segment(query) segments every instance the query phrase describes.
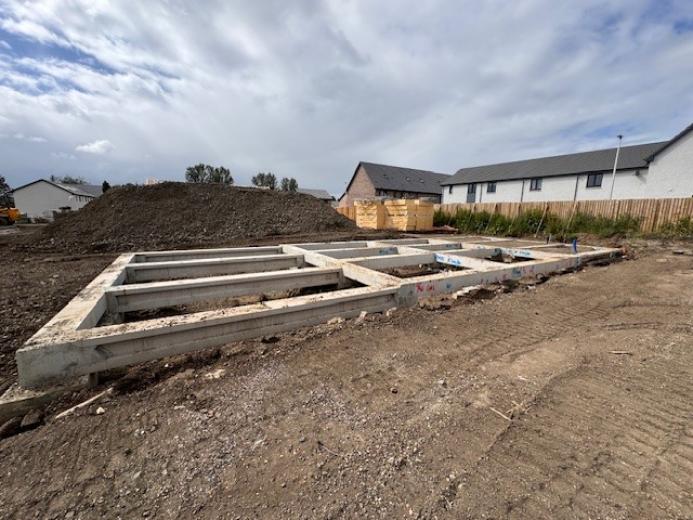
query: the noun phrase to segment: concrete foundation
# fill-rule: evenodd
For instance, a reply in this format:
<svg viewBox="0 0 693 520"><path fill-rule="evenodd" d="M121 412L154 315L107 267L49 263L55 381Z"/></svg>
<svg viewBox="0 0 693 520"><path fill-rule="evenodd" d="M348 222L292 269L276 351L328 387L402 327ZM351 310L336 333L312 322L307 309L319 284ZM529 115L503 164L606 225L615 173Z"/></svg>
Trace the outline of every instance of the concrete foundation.
<svg viewBox="0 0 693 520"><path fill-rule="evenodd" d="M83 375L201 349L221 346L229 342L286 331L327 321L336 316L348 318L365 311L376 312L399 306L415 305L419 298L455 291L467 286L500 282L577 267L585 261L619 256L619 249L584 247L576 254L559 244L534 243L523 247L504 247L499 239L454 237L280 245L276 246L134 253L122 255L28 341L16 354L20 386L30 388L64 382ZM126 313L230 298L280 294L284 291L309 289L316 293L194 313L120 324ZM419 265L437 265L441 271L430 275L401 278L381 271Z"/></svg>

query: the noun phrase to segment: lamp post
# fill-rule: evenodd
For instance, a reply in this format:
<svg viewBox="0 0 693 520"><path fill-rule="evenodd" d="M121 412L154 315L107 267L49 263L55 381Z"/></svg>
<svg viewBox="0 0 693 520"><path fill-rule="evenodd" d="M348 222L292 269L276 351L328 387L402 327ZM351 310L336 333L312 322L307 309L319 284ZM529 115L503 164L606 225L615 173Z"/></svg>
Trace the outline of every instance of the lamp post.
<svg viewBox="0 0 693 520"><path fill-rule="evenodd" d="M618 144L615 157L614 165L612 173L612 179L609 199L612 200L613 198L613 194L615 182L615 178L617 167L622 139L623 136L619 134L618 137Z"/></svg>

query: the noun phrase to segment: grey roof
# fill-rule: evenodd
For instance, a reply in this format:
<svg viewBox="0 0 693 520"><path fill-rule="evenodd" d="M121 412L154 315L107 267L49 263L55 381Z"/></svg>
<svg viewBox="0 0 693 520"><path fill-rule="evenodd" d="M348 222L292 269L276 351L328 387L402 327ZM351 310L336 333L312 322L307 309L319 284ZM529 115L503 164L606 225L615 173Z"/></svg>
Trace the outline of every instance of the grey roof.
<svg viewBox="0 0 693 520"><path fill-rule="evenodd" d="M64 183L54 182L54 184L58 185L76 195L95 197L101 196L102 192L102 185L76 184L68 184Z"/></svg>
<svg viewBox="0 0 693 520"><path fill-rule="evenodd" d="M94 198L100 196L102 193L102 188L100 185L78 184L69 184L57 182L45 179L39 179L18 187L11 191L14 192L40 182L44 182L54 186L75 195Z"/></svg>
<svg viewBox="0 0 693 520"><path fill-rule="evenodd" d="M305 189L301 188L303 189L298 189L298 192L301 193L313 196L319 199L326 200L334 200L334 197L325 190L321 189Z"/></svg>
<svg viewBox="0 0 693 520"><path fill-rule="evenodd" d="M616 148L577 153L474 167L460 169L448 180L442 184L460 184L474 182L496 181L567 175L572 175L580 173L612 171L614 163ZM648 160L651 155L657 152L670 141L660 142L621 147L618 164L618 170L648 168Z"/></svg>
<svg viewBox="0 0 693 520"><path fill-rule="evenodd" d="M665 150L685 136L693 130L693 123L684 129L670 140L666 142L660 147L647 157L648 162L653 161L654 157Z"/></svg>
<svg viewBox="0 0 693 520"><path fill-rule="evenodd" d="M441 183L449 179L450 175L423 170L392 166L366 162L361 162L358 164L364 168L376 189L396 191L421 193L438 195L442 193ZM347 191L352 183L350 182ZM355 172L358 171L358 165Z"/></svg>

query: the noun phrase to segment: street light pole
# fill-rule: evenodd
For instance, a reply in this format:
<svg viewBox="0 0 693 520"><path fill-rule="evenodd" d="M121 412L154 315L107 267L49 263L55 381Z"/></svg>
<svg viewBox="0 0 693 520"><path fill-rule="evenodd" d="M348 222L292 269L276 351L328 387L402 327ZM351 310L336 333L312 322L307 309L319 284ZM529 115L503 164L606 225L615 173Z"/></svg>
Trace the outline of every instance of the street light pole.
<svg viewBox="0 0 693 520"><path fill-rule="evenodd" d="M613 199L613 195L615 182L615 178L617 167L622 139L623 135L618 135L618 144L615 157L614 165L612 173L612 179L609 199L611 200Z"/></svg>

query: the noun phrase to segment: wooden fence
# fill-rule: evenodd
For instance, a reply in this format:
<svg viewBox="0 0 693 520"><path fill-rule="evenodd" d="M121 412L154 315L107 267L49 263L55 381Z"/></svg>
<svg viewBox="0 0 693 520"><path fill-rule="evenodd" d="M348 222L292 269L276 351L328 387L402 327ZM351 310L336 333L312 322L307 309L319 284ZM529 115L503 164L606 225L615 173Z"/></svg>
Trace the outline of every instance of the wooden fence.
<svg viewBox="0 0 693 520"><path fill-rule="evenodd" d="M537 210L555 215L564 218L568 218L577 213L589 214L614 219L620 216L627 215L640 220L640 232L653 232L668 224L673 224L686 217L693 219L693 198L673 198L671 199L644 199L571 201L533 202L513 203L509 202L489 203L470 203L436 204L434 209L443 211L448 214L454 214L459 209L481 212L497 213L512 218L530 210Z"/></svg>

